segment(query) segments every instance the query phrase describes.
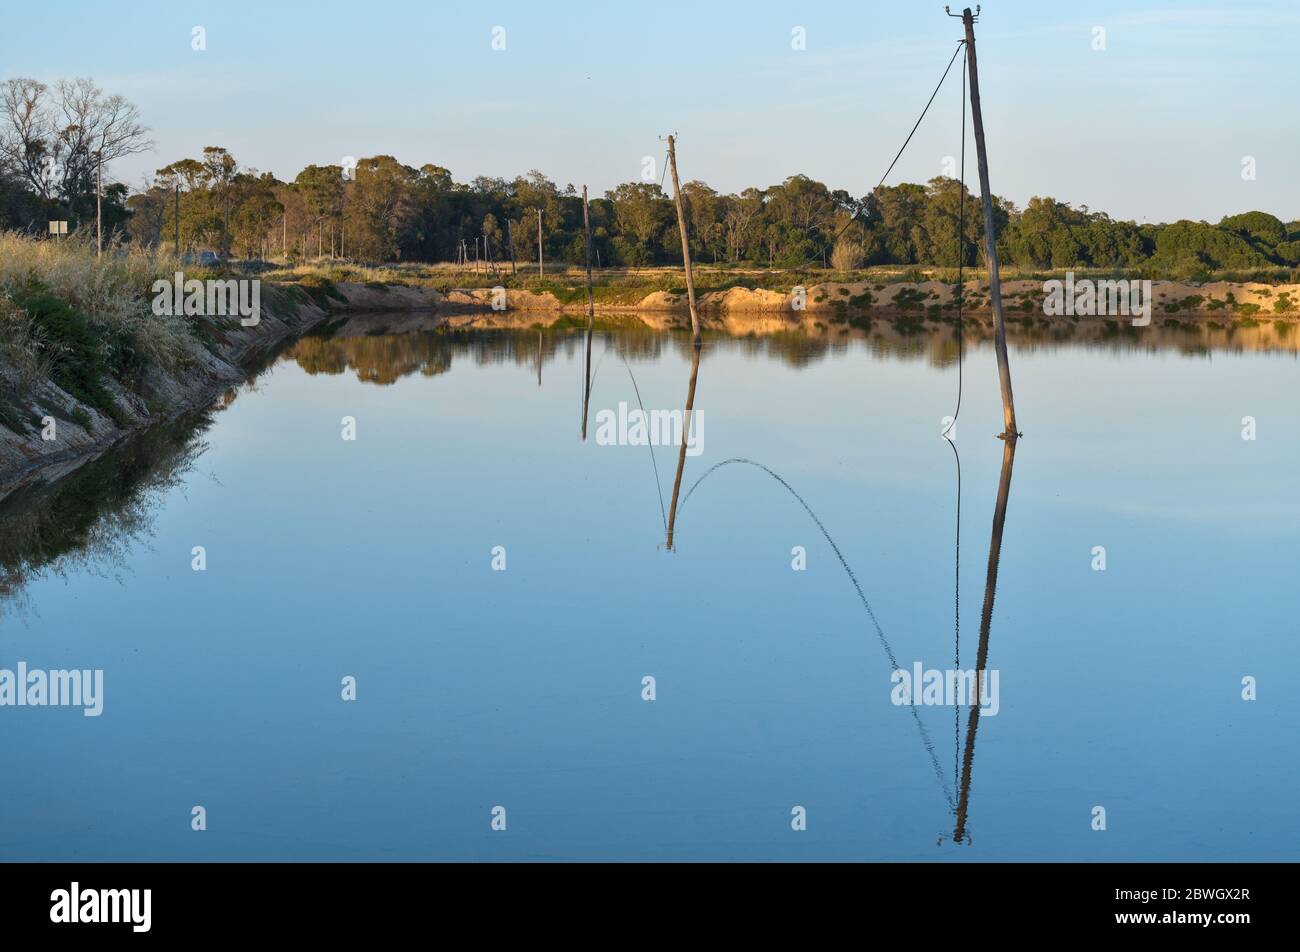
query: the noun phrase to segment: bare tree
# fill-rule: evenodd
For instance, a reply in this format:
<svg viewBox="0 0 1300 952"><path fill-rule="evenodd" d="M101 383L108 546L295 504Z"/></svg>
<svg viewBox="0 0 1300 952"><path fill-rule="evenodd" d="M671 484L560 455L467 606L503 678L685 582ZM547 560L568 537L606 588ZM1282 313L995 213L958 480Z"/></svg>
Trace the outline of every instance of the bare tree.
<svg viewBox="0 0 1300 952"><path fill-rule="evenodd" d="M52 119L47 100L48 86L31 79L17 78L6 81L0 89L0 161L9 166L39 194L48 200L52 186L51 165L47 163L47 156L52 154L54 139Z"/></svg>
<svg viewBox="0 0 1300 952"><path fill-rule="evenodd" d="M70 205L78 198L93 191L96 163L100 159L106 165L117 159L152 148L136 107L120 95L106 95L89 77L60 81L52 87L29 78L9 79L0 89L0 158L9 164L45 199L61 199Z"/></svg>

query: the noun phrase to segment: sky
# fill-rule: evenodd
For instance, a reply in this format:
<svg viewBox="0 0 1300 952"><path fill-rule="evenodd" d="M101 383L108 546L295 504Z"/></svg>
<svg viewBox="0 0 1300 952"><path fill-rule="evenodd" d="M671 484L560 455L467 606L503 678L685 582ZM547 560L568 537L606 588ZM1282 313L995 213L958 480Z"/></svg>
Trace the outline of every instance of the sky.
<svg viewBox="0 0 1300 952"><path fill-rule="evenodd" d="M562 186L587 184L594 195L640 177L646 155L662 173L663 134L677 133L680 174L726 191L769 186L799 172L861 196L877 184L925 104L962 35L961 22L929 2L689 2L549 3L325 0L190 2L44 0L40 3L6 3L0 41L0 79L26 75L45 81L84 75L137 104L157 146L147 153L118 161L109 176L138 187L153 170L214 144L227 147L241 164L291 180L303 166L387 153L414 167L430 162L450 169L458 181L539 170ZM992 191L1020 205L1041 194L1135 221L1206 220L1259 208L1287 220L1300 219L1300 124L1296 119L1294 63L1300 8L1293 0L1235 4L996 0L984 5L976 36ZM886 183L923 182L943 172L961 144L961 74L955 65L926 118ZM978 191L971 139L966 180ZM195 27L203 29L206 49L193 49ZM1242 175L1249 156L1255 176Z"/></svg>

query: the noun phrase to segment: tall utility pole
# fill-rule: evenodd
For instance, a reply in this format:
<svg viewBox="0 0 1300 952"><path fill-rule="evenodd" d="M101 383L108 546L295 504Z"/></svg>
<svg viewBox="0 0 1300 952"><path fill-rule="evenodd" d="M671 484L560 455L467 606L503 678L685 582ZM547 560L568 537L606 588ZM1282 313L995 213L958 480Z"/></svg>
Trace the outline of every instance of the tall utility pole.
<svg viewBox="0 0 1300 952"><path fill-rule="evenodd" d="M512 275L516 275L516 270L515 251L512 233L512 221L507 217L507 238L510 250L511 268Z"/></svg>
<svg viewBox="0 0 1300 952"><path fill-rule="evenodd" d="M586 261L586 286L588 306L588 331L592 330L594 326L594 303L592 287L592 248L587 186L583 185L583 213L585 237Z"/></svg>
<svg viewBox="0 0 1300 952"><path fill-rule="evenodd" d="M586 341L586 369L582 425L582 436L585 441L587 431L589 396L590 398L592 342L594 326L594 305L592 287L591 252L592 251L587 186L583 185L583 213L585 240L586 288L588 307L588 315Z"/></svg>
<svg viewBox="0 0 1300 952"><path fill-rule="evenodd" d="M179 260L180 254L180 190L179 179L175 184L175 255Z"/></svg>
<svg viewBox="0 0 1300 952"><path fill-rule="evenodd" d="M994 316L995 350L998 365L1005 429L1000 438L1014 440L1020 435L1016 423L1007 351L1003 306L1001 297L992 196L990 186L978 83L974 29L976 14L966 7L961 16L964 25L969 78L973 128L977 152L984 221L985 254L989 272L990 300Z"/></svg>
<svg viewBox="0 0 1300 952"><path fill-rule="evenodd" d="M102 152L97 152L97 183L96 206L97 241L97 257L102 256Z"/></svg>
<svg viewBox="0 0 1300 952"><path fill-rule="evenodd" d="M537 211L538 227L538 247L539 269L539 276L544 276L543 242L542 223L542 211L540 207Z"/></svg>
<svg viewBox="0 0 1300 952"><path fill-rule="evenodd" d="M282 216L282 256L287 260L287 210Z"/></svg>
<svg viewBox="0 0 1300 952"><path fill-rule="evenodd" d="M671 134L667 138L667 151L674 188L677 214L681 239L688 296L688 301L693 332L694 343L697 347L701 345L701 332L697 313L692 268L689 250L687 229L675 156L675 137Z"/></svg>

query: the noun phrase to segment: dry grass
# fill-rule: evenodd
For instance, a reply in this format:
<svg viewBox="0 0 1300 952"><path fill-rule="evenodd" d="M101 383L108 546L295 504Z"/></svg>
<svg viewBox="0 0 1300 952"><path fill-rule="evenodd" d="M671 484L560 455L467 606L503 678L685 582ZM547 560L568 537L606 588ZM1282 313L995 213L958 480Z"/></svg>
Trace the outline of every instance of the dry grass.
<svg viewBox="0 0 1300 952"><path fill-rule="evenodd" d="M63 350L63 346L51 341L45 328L33 321L29 315L7 298L0 297L0 370L19 394L25 395L38 382L49 375Z"/></svg>
<svg viewBox="0 0 1300 952"><path fill-rule="evenodd" d="M97 258L92 238L77 235L64 241L37 240L14 233L0 233L0 300L7 304L0 327L0 354L27 353L38 361L44 346L38 331L16 314L11 298L37 286L86 315L92 325L105 330L105 339L116 336L130 338L137 352L150 362L169 367L176 365L192 337L184 316L162 316L153 314L151 284L160 277L170 277L179 267L171 254L150 252L118 245L106 248L103 256Z"/></svg>

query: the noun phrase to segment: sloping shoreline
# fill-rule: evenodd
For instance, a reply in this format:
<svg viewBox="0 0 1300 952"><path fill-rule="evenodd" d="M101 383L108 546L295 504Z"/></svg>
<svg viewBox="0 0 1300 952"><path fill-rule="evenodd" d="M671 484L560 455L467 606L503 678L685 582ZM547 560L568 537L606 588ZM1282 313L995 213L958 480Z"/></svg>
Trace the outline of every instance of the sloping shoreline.
<svg viewBox="0 0 1300 952"><path fill-rule="evenodd" d="M437 326L468 329L563 328L585 324L586 301L566 302L552 294L518 290L472 289L441 292L431 287L343 282L309 292L290 284L268 298L257 327L245 328L230 320L209 343L195 341L184 362L170 371L153 368L132 389L107 381L118 410L111 417L81 403L46 378L24 394L22 405L3 408L26 423L0 426L0 499L35 479L57 479L143 429L210 405L222 392L246 379L248 362L305 334L330 316L409 313L410 327L384 322L394 333ZM1106 342L1120 337L1189 352L1232 346L1254 350L1296 350L1295 324L1300 323L1300 285L1152 283L1152 326L1133 328L1128 318L1087 318L1045 315L1042 281L1016 280L1002 285L1009 333L1027 338L1036 330L1047 339ZM821 338L871 337L894 340L957 322L953 284L931 281L887 284L819 284L806 288L800 309L791 293L739 287L701 293L696 308L705 330L740 337L796 333ZM595 302L595 311L605 319L667 333L691 327L686 295L655 290L634 304ZM963 316L972 344L992 335L986 284L968 282ZM52 420L56 437L42 439L42 424Z"/></svg>
<svg viewBox="0 0 1300 952"><path fill-rule="evenodd" d="M191 411L209 406L222 392L247 379L247 364L311 329L326 317L328 312L316 303L286 295L284 300L263 308L257 326L246 329L233 319L209 345L196 340L182 363L173 369L149 368L137 386L129 389L116 381L105 381L117 407L112 417L79 401L48 379L39 381L23 396L21 405L6 408L26 422L25 432L17 432L9 426L0 426L0 500L34 479L57 479L102 454L128 436ZM54 439L43 438L48 426L53 430Z"/></svg>

